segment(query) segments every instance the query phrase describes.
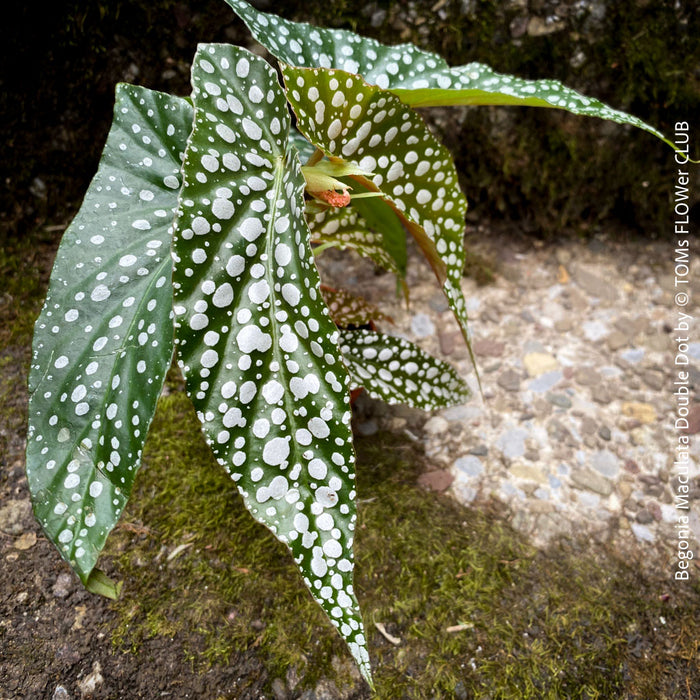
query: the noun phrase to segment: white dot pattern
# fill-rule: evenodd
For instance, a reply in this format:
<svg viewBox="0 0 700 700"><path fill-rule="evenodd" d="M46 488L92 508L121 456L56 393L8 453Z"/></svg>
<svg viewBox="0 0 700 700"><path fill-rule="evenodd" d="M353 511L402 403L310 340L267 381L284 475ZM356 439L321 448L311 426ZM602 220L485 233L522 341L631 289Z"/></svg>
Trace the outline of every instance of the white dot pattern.
<svg viewBox="0 0 700 700"><path fill-rule="evenodd" d="M354 519L354 462L346 372L337 347L337 331L323 303L303 213L304 180L296 152L288 152L289 110L273 69L261 59L238 47L200 44L193 66L194 129L187 146L183 168L184 181L173 245L176 346L180 365L209 446L237 485L251 513L289 547L310 591L354 650L361 665L368 662L361 619L352 587ZM236 138L222 137L224 124ZM214 204L221 198L231 204L226 208Z"/></svg>
<svg viewBox="0 0 700 700"><path fill-rule="evenodd" d="M433 410L464 403L470 395L467 385L450 365L430 355L409 341L368 330L343 330L340 335L341 351L351 377L351 389L362 387L373 397L391 404L404 404L424 410Z"/></svg>
<svg viewBox="0 0 700 700"><path fill-rule="evenodd" d="M84 582L88 578L107 537L128 500L146 436L172 355L171 223L177 204L181 156L191 125L193 110L186 100L131 86L120 85L117 90L114 120L97 173L76 218L66 232L57 255L47 297L36 325L30 374L29 432L27 446L27 474L37 516L45 531Z"/></svg>
<svg viewBox="0 0 700 700"><path fill-rule="evenodd" d="M466 305L461 288L464 259L463 235L466 200L459 187L458 178L451 155L431 134L420 117L391 93L365 83L360 77L338 70L293 68L283 64L282 72L289 91L287 97L297 116L299 129L305 137L328 155L356 163L363 171L375 173L370 179L402 218L433 267L469 346ZM332 99L340 91L353 95L353 104ZM322 119L317 118L317 104L324 104ZM338 132L333 126L338 120L344 125ZM309 94L318 95L316 104L310 99ZM302 99L300 91L305 91L306 99ZM354 108L356 117L349 114Z"/></svg>
<svg viewBox="0 0 700 700"><path fill-rule="evenodd" d="M633 125L666 141L661 133L641 120L579 93L554 80L529 80L497 73L484 64L474 63L451 68L442 57L409 44L388 46L345 30L320 28L304 23L298 23L256 10L243 0L225 0L246 24L255 38L279 60L294 66L334 68L361 75L367 82L396 93L408 105L422 107L441 105L522 105L563 109L578 115L598 117L619 123Z"/></svg>

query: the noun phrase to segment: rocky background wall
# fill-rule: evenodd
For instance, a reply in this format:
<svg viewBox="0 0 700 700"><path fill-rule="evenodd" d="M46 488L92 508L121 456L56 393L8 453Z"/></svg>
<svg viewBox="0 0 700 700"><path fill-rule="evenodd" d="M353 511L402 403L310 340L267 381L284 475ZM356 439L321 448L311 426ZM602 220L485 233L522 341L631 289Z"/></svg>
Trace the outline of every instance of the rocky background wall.
<svg viewBox="0 0 700 700"><path fill-rule="evenodd" d="M30 226L71 217L95 169L110 120L115 82L128 81L184 95L189 93L189 63L198 41L224 41L252 45L247 31L222 0L65 0L41 9L30 3L18 3L0 29L4 53L0 83L0 121L4 142L1 163L0 230L16 237ZM292 19L351 29L389 43L407 40L444 55L452 65L481 60L497 70L531 78L554 78L645 119L672 137L675 121L688 121L696 131L700 109L700 11L695 0L415 0L407 2L332 0L292 0L283 3L257 0L257 6ZM566 232L589 236L604 227L620 235L640 233L648 237L666 237L674 168L672 152L651 136L627 128L547 110L479 107L432 111L429 116L454 154L470 204L471 221L502 220L516 222L521 231L548 238Z"/></svg>

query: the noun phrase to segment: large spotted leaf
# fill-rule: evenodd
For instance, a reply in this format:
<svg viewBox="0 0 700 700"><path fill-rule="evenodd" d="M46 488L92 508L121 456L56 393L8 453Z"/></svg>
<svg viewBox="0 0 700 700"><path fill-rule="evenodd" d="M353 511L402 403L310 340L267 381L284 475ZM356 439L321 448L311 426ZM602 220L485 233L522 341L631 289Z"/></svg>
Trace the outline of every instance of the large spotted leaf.
<svg viewBox="0 0 700 700"><path fill-rule="evenodd" d="M29 430L27 446L27 474L35 512L47 535L89 588L96 590L100 587L92 569L130 494L146 435L172 354L171 226L177 204L181 160L194 111L186 100L132 86L120 85L117 89L114 119L98 170L80 210L64 236L56 258L46 301L36 324L30 375Z"/></svg>
<svg viewBox="0 0 700 700"><path fill-rule="evenodd" d="M587 97L554 80L528 80L498 73L478 62L451 68L442 57L409 44L388 46L345 30L320 28L283 19L274 15L257 11L243 0L225 0L244 21L256 39L281 61L295 66L333 68L359 74L369 83L377 85L396 94L408 105L419 107L459 105L517 105L562 109L578 115L597 117L619 123L632 125L653 134L675 149L675 145L656 129L633 116L610 107L596 99Z"/></svg>
<svg viewBox="0 0 700 700"><path fill-rule="evenodd" d="M343 330L341 334L341 351L351 377L351 385L353 389L362 387L372 396L391 404L404 404L424 410L432 410L465 403L470 394L467 385L450 365L428 354L409 341L368 330Z"/></svg>
<svg viewBox="0 0 700 700"><path fill-rule="evenodd" d="M466 200L459 187L458 178L451 155L432 135L418 114L404 104L394 95L376 86L368 85L361 77L340 70L294 68L283 64L282 73L288 89L287 97L297 117L298 128L308 140L329 156L355 162L363 171L374 173L368 181L383 194L410 231L433 267L469 346L466 305L461 288L465 254L463 246L464 219Z"/></svg>
<svg viewBox="0 0 700 700"><path fill-rule="evenodd" d="M354 456L350 426L348 379L337 345L338 333L323 302L304 217L304 180L296 151L287 147L290 114L274 71L265 61L244 50L226 45L200 45L192 69L195 122L183 164L184 180L173 248L176 342L179 362L209 445L237 485L251 513L289 547L309 589L347 643L367 680L371 676L360 612L353 590L353 541L355 521Z"/></svg>

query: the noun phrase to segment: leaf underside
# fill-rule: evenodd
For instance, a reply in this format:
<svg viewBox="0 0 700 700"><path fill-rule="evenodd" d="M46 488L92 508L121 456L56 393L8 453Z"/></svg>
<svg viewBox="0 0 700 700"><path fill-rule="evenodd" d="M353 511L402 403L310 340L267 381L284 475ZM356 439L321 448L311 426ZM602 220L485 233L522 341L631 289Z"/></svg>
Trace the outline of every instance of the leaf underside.
<svg viewBox="0 0 700 700"><path fill-rule="evenodd" d="M337 290L322 286L321 289L325 303L335 324L341 328L358 327L371 324L375 321L390 321L392 320L371 303L360 297L353 295L345 290Z"/></svg>
<svg viewBox="0 0 700 700"><path fill-rule="evenodd" d="M236 483L251 513L289 547L310 591L346 641L363 674L371 682L364 630L352 583L355 515L354 456L350 426L348 379L337 345L338 332L324 305L304 217L304 181L296 150L288 148L289 112L274 70L265 61L242 49L220 44L200 45L192 69L195 122L183 165L184 180L173 248L176 346L188 391L202 423L203 432L216 457Z"/></svg>
<svg viewBox="0 0 700 700"><path fill-rule="evenodd" d="M107 537L117 521L129 497L148 430L172 355L171 226L177 204L181 157L192 122L192 109L187 100L133 86L121 85L117 88L114 121L97 171L80 210L64 236L57 255L46 301L36 324L30 374L29 431L27 447L27 473L36 516L49 537L86 585L105 591L105 580L90 575Z"/></svg>
<svg viewBox="0 0 700 700"><path fill-rule="evenodd" d="M248 27L255 38L280 61L296 66L334 68L361 75L367 82L396 93L405 104L416 107L471 105L531 106L561 109L578 115L596 117L622 124L628 124L649 132L675 149L675 145L656 129L636 117L612 108L596 99L587 97L555 80L529 80L497 73L484 64L474 63L451 68L440 55L419 49L411 44L388 46L345 30L321 28L304 23L298 23L256 10L243 0L225 0Z"/></svg>
<svg viewBox="0 0 700 700"><path fill-rule="evenodd" d="M430 355L406 339L394 337L369 330L341 331L341 351L351 377L351 389L363 387L371 396L391 404L404 404L424 410L434 410L464 403L470 395L467 385L450 365Z"/></svg>

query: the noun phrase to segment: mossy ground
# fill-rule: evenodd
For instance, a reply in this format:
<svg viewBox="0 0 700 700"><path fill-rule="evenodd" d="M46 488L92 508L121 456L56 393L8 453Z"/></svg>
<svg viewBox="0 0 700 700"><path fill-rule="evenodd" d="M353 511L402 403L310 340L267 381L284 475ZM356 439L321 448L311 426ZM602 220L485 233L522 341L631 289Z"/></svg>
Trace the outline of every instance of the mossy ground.
<svg viewBox="0 0 700 700"><path fill-rule="evenodd" d="M465 509L447 498L423 491L415 484L424 460L407 438L386 434L358 441L358 514L356 588L364 613L379 698L656 698L694 698L700 694L698 588L685 592L662 578L650 575L641 554L622 557L604 547L584 542L563 542L542 553L533 549L511 529L498 508ZM126 585L118 607L121 620L115 640L136 650L144 637L198 629L204 640L206 662L224 665L235 652L254 646L263 657L271 679L284 678L292 667L310 688L323 676L340 688L356 683L341 641L308 594L285 548L247 514L229 479L209 456L188 400L177 387L160 402L131 504L109 547ZM375 622L401 641L396 646L382 636Z"/></svg>

